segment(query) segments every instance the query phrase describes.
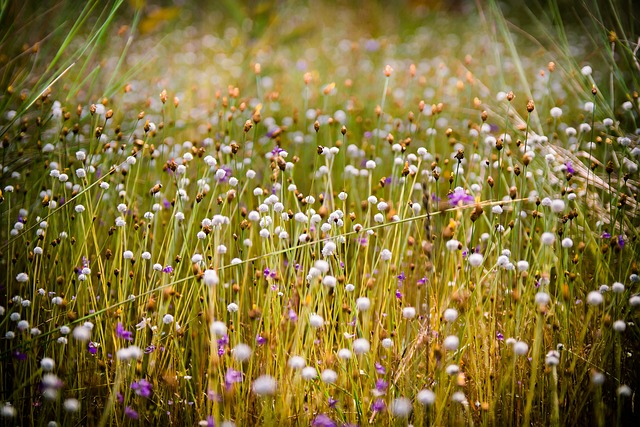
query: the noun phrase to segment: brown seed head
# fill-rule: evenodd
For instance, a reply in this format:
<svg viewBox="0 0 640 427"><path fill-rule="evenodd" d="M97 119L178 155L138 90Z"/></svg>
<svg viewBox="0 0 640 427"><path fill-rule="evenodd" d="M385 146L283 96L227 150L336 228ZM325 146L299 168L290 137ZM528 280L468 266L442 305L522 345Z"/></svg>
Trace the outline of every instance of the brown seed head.
<svg viewBox="0 0 640 427"><path fill-rule="evenodd" d="M527 111L530 113L534 111L534 104L533 100L528 100L526 107Z"/></svg>

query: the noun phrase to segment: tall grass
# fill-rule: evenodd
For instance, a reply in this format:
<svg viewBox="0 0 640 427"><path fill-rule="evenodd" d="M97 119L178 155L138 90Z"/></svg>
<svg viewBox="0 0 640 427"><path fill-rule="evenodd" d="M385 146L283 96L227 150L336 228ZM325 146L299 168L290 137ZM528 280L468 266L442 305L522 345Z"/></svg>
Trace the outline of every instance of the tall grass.
<svg viewBox="0 0 640 427"><path fill-rule="evenodd" d="M136 8L120 3L89 3L74 21L67 12L43 11L62 20L30 60L15 58L11 89L1 100L3 146L2 263L5 269L1 318L2 415L9 424L57 424L296 425L486 425L627 424L634 420L638 332L637 100L629 89L635 87L633 27L626 26L622 6L586 9L594 20L565 25L562 5L550 1L543 16L534 7L525 26L498 2L481 5L466 17L410 5L377 7L368 12L340 5L277 5L260 11L225 5L222 12L187 6L185 18L175 18L173 11L141 4ZM575 55L593 41L603 49L598 62ZM360 22L366 13L389 15L369 25ZM602 45L612 21L618 38ZM573 38L591 30L592 40ZM3 37L6 47L20 42ZM254 39L261 33L270 43Z"/></svg>

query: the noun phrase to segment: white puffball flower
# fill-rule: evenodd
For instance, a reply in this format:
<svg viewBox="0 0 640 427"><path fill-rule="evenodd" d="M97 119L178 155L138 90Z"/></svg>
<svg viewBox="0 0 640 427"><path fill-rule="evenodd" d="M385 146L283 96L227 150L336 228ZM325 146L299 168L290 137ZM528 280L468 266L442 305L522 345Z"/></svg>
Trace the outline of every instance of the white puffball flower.
<svg viewBox="0 0 640 427"><path fill-rule="evenodd" d="M402 314L403 318L407 319L411 319L415 318L416 314L416 311L414 307L404 307L402 310Z"/></svg>
<svg viewBox="0 0 640 427"><path fill-rule="evenodd" d="M458 349L459 345L459 339L456 335L451 335L446 337L443 343L443 347L447 350L453 351Z"/></svg>
<svg viewBox="0 0 640 427"><path fill-rule="evenodd" d="M583 67L582 67L581 71L582 75L586 76L590 76L592 73L592 67L588 65L587 65Z"/></svg>
<svg viewBox="0 0 640 427"><path fill-rule="evenodd" d="M165 314L162 319L164 324L170 324L174 322L174 316L170 314Z"/></svg>
<svg viewBox="0 0 640 427"><path fill-rule="evenodd" d="M553 107L550 111L550 115L554 118L559 118L562 114L563 113L561 108L557 107Z"/></svg>
<svg viewBox="0 0 640 427"><path fill-rule="evenodd" d="M391 251L390 251L387 249L383 249L380 254L380 259L383 261L388 261L391 259L392 255Z"/></svg>
<svg viewBox="0 0 640 427"><path fill-rule="evenodd" d="M568 238L564 238L561 242L562 247L565 248L571 248L573 245L573 241L572 239L567 237Z"/></svg>
<svg viewBox="0 0 640 427"><path fill-rule="evenodd" d="M561 199L555 199L551 201L551 205L550 206L553 212L558 213L562 212L565 208L565 202Z"/></svg>
<svg viewBox="0 0 640 427"><path fill-rule="evenodd" d="M253 351L249 345L242 343L238 343L232 350L233 357L238 361L243 362L248 360L251 356Z"/></svg>
<svg viewBox="0 0 640 427"><path fill-rule="evenodd" d="M73 330L73 335L74 339L79 340L77 341L85 342L89 340L90 339L91 331L89 328L83 325L82 325L75 327Z"/></svg>
<svg viewBox="0 0 640 427"><path fill-rule="evenodd" d="M625 290L625 285L619 282L614 282L611 287L611 290L615 293L623 293Z"/></svg>
<svg viewBox="0 0 640 427"><path fill-rule="evenodd" d="M216 270L210 269L206 269L203 276L203 281L205 285L210 286L215 286L219 284L219 278L217 274Z"/></svg>
<svg viewBox="0 0 640 427"><path fill-rule="evenodd" d="M55 366L55 362L52 358L46 357L40 361L41 368L42 368L44 372L49 372L53 370Z"/></svg>
<svg viewBox="0 0 640 427"><path fill-rule="evenodd" d="M618 395L619 396L624 397L628 397L632 395L632 391L630 387L626 385L622 385L617 388L616 392Z"/></svg>
<svg viewBox="0 0 640 427"><path fill-rule="evenodd" d="M436 399L436 397L435 393L431 390L427 389L423 389L416 395L416 399L423 405L426 406L430 406L434 404Z"/></svg>
<svg viewBox="0 0 640 427"><path fill-rule="evenodd" d="M268 375L262 375L255 379L252 384L252 391L257 395L261 396L274 395L276 392L277 384L276 380L272 377Z"/></svg>
<svg viewBox="0 0 640 427"><path fill-rule="evenodd" d="M596 306L601 304L603 301L603 297L601 293L597 291L591 291L587 296L587 304L592 306Z"/></svg>
<svg viewBox="0 0 640 427"><path fill-rule="evenodd" d="M538 305L547 305L550 301L550 295L545 292L537 292L535 296L535 303Z"/></svg>
<svg viewBox="0 0 640 427"><path fill-rule="evenodd" d="M469 264L473 267L477 267L481 265L483 263L484 259L484 258L481 254L477 253L472 253L474 254L469 255L468 260Z"/></svg>
<svg viewBox="0 0 640 427"><path fill-rule="evenodd" d="M301 374L302 378L306 380L312 380L316 378L317 376L317 372L316 368L308 366L302 369Z"/></svg>
<svg viewBox="0 0 640 427"><path fill-rule="evenodd" d="M614 322L613 323L613 327L614 331L619 332L624 332L626 329L626 322L622 320L618 320Z"/></svg>
<svg viewBox="0 0 640 427"><path fill-rule="evenodd" d="M356 300L356 308L360 311L364 311L362 312L369 310L371 303L368 297L361 297Z"/></svg>
<svg viewBox="0 0 640 427"><path fill-rule="evenodd" d="M303 357L299 356L292 356L288 361L288 365L291 369L298 370L303 369L306 365L306 363Z"/></svg>
<svg viewBox="0 0 640 427"><path fill-rule="evenodd" d="M401 418L408 418L412 411L412 404L410 400L404 397L400 397L393 400L390 405L390 411L394 417Z"/></svg>
<svg viewBox="0 0 640 427"><path fill-rule="evenodd" d="M359 338L354 341L352 345L353 351L356 355L360 355L363 354L368 353L370 349L370 345L369 341L364 338Z"/></svg>
<svg viewBox="0 0 640 427"><path fill-rule="evenodd" d="M590 378L593 385L598 386L602 385L603 384L605 380L605 375L600 372L593 370L591 373L591 378Z"/></svg>
<svg viewBox="0 0 640 427"><path fill-rule="evenodd" d="M210 330L211 334L216 336L219 337L223 337L227 332L227 327L225 323L220 321L213 321L210 326Z"/></svg>
<svg viewBox="0 0 640 427"><path fill-rule="evenodd" d="M457 240L455 239L451 239L446 242L446 246L447 250L452 252L458 250L460 246L460 242Z"/></svg>
<svg viewBox="0 0 640 427"><path fill-rule="evenodd" d="M80 408L80 403L77 399L73 398L69 398L64 401L63 406L65 410L65 411L73 413L77 412Z"/></svg>
<svg viewBox="0 0 640 427"><path fill-rule="evenodd" d="M239 308L238 304L232 302L227 305L227 311L231 313L234 313L238 311L239 309Z"/></svg>
<svg viewBox="0 0 640 427"><path fill-rule="evenodd" d="M443 316L446 322L451 323L455 321L458 317L458 311L453 308L449 308L444 311Z"/></svg>
<svg viewBox="0 0 640 427"><path fill-rule="evenodd" d="M529 348L528 344L522 341L517 341L513 346L513 350L516 355L521 356L525 356L528 352Z"/></svg>
<svg viewBox="0 0 640 427"><path fill-rule="evenodd" d="M132 251L128 250L127 250L123 252L123 258L127 260L132 260L134 255Z"/></svg>
<svg viewBox="0 0 640 427"><path fill-rule="evenodd" d="M328 369L326 369L322 371L320 376L322 381L325 383L329 384L333 384L337 381L338 375L334 370Z"/></svg>
<svg viewBox="0 0 640 427"><path fill-rule="evenodd" d="M311 327L316 329L322 327L324 323L324 319L319 315L315 314L311 314L309 317L309 323Z"/></svg>
<svg viewBox="0 0 640 427"><path fill-rule="evenodd" d="M337 354L340 359L347 360L352 358L352 353L349 349L343 348L339 350Z"/></svg>
<svg viewBox="0 0 640 427"><path fill-rule="evenodd" d="M541 236L541 242L545 245L549 246L554 244L555 240L555 236L552 233L548 232L544 232Z"/></svg>

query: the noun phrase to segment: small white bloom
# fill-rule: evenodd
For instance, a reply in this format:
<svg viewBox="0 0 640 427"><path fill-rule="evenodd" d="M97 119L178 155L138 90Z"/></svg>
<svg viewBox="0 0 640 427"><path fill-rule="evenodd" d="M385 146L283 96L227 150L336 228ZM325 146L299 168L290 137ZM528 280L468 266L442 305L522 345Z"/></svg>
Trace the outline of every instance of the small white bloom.
<svg viewBox="0 0 640 427"><path fill-rule="evenodd" d="M416 395L416 399L423 405L426 406L430 406L434 404L436 399L436 394L432 391L427 389L423 389Z"/></svg>
<svg viewBox="0 0 640 427"><path fill-rule="evenodd" d="M528 344L522 341L517 341L513 346L513 350L516 355L521 356L525 356L528 352L529 348Z"/></svg>
<svg viewBox="0 0 640 427"><path fill-rule="evenodd" d="M241 362L248 361L251 356L253 351L252 351L251 347L246 344L242 343L238 343L232 350L233 357L237 360Z"/></svg>
<svg viewBox="0 0 640 427"><path fill-rule="evenodd" d="M334 370L328 369L324 369L326 370L323 370L320 376L322 381L328 384L334 384L337 380L338 375L337 374Z"/></svg>
<svg viewBox="0 0 640 427"><path fill-rule="evenodd" d="M415 318L416 314L416 311L414 307L404 307L402 310L402 314L403 318L407 319L411 319Z"/></svg>
<svg viewBox="0 0 640 427"><path fill-rule="evenodd" d="M263 375L255 379L252 385L252 389L254 393L260 396L273 395L276 393L277 384L276 380L272 377L267 375Z"/></svg>
<svg viewBox="0 0 640 427"><path fill-rule="evenodd" d="M603 301L603 297L601 293L597 291L591 291L587 296L587 304L593 306L600 305Z"/></svg>
<svg viewBox="0 0 640 427"><path fill-rule="evenodd" d="M353 351L356 355L360 355L363 354L368 353L370 349L370 345L369 341L364 338L359 338L354 341L352 345Z"/></svg>

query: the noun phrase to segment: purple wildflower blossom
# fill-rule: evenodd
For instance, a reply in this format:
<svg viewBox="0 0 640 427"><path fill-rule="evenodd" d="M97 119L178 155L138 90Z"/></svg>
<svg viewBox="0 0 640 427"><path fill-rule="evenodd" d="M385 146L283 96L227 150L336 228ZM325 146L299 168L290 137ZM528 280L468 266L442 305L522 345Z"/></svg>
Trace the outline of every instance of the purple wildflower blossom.
<svg viewBox="0 0 640 427"><path fill-rule="evenodd" d="M124 413L126 417L136 420L140 417L139 416L138 414L132 407L128 406L125 409Z"/></svg>
<svg viewBox="0 0 640 427"><path fill-rule="evenodd" d="M333 409L335 408L338 402L338 400L331 397L328 398L328 403L330 408Z"/></svg>
<svg viewBox="0 0 640 427"><path fill-rule="evenodd" d="M118 322L116 329L116 333L117 337L128 341L133 341L133 336L132 332L126 330L123 326L121 322Z"/></svg>
<svg viewBox="0 0 640 427"><path fill-rule="evenodd" d="M371 405L371 411L375 413L382 412L386 411L386 405L383 399L376 399Z"/></svg>
<svg viewBox="0 0 640 427"><path fill-rule="evenodd" d="M87 346L90 354L95 355L97 352L98 347L97 346L95 342L90 341Z"/></svg>
<svg viewBox="0 0 640 427"><path fill-rule="evenodd" d="M611 234L605 231L604 231L601 236L601 238L605 239L609 239L611 238Z"/></svg>
<svg viewBox="0 0 640 427"><path fill-rule="evenodd" d="M405 273L403 272L401 272L400 275L397 276L397 279L400 281L404 281L406 278Z"/></svg>
<svg viewBox="0 0 640 427"><path fill-rule="evenodd" d="M496 338L500 341L504 340L504 336L501 332L497 332L496 334Z"/></svg>
<svg viewBox="0 0 640 427"><path fill-rule="evenodd" d="M298 316L296 312L292 309L290 307L288 314L289 319L291 322L295 322L298 320Z"/></svg>
<svg viewBox="0 0 640 427"><path fill-rule="evenodd" d="M324 414L318 414L314 419L312 423L312 427L337 427L337 425L331 418Z"/></svg>
<svg viewBox="0 0 640 427"><path fill-rule="evenodd" d="M225 384L225 388L227 391L230 390L234 383L238 383L243 381L243 376L242 372L230 368L226 371L224 380Z"/></svg>
<svg viewBox="0 0 640 427"><path fill-rule="evenodd" d="M575 173L575 169L572 166L571 161L567 161L565 164L567 172L573 174Z"/></svg>
<svg viewBox="0 0 640 427"><path fill-rule="evenodd" d="M382 393L386 393L386 391L388 387L388 382L381 378L380 378L376 381L376 385L375 387L378 392Z"/></svg>
<svg viewBox="0 0 640 427"><path fill-rule="evenodd" d="M456 187L452 193L448 195L450 204L454 207L460 204L464 205L472 203L475 201L474 197L466 193L464 189L460 187Z"/></svg>
<svg viewBox="0 0 640 427"><path fill-rule="evenodd" d="M397 290L396 288L395 295L397 299L402 299L403 295L398 288Z"/></svg>
<svg viewBox="0 0 640 427"><path fill-rule="evenodd" d="M145 379L141 379L141 380L133 382L130 387L135 393L137 395L147 398L151 396L152 390L152 384Z"/></svg>
<svg viewBox="0 0 640 427"><path fill-rule="evenodd" d="M165 267L164 267L162 271L169 274L173 272L173 270L174 270L172 266L168 265Z"/></svg>
<svg viewBox="0 0 640 427"><path fill-rule="evenodd" d="M261 346L265 344L267 340L259 334L256 337L256 342L258 346Z"/></svg>
<svg viewBox="0 0 640 427"><path fill-rule="evenodd" d="M625 241L623 236L622 235L618 235L617 240L618 246L621 248L619 249L623 249L625 245Z"/></svg>
<svg viewBox="0 0 640 427"><path fill-rule="evenodd" d="M386 373L386 370L383 365L378 362L375 362L375 369L378 374L383 375Z"/></svg>

